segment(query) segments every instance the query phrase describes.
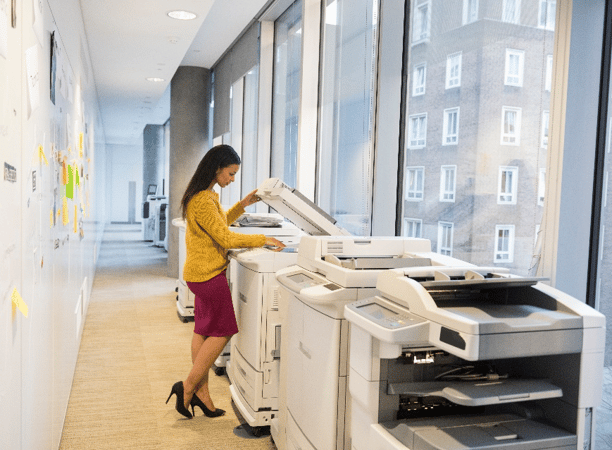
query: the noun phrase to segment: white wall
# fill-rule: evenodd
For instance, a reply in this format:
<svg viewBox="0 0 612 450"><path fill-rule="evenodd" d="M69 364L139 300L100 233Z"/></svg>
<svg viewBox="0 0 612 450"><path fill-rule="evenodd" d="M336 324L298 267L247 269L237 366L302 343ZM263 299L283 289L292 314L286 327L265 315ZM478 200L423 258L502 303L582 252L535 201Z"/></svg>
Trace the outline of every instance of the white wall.
<svg viewBox="0 0 612 450"><path fill-rule="evenodd" d="M107 204L108 218L108 222L118 222L123 223L128 222L128 212L130 206L128 202L128 192L129 182L136 182L136 188L135 206L136 210L136 222L140 222L142 217L142 191L143 152L142 143L138 146L109 144L105 147L109 163L107 167L107 172L109 204ZM161 186L159 186L159 193L161 196Z"/></svg>
<svg viewBox="0 0 612 450"><path fill-rule="evenodd" d="M14 181L0 175L0 195L4 220L0 221L0 432L2 448L14 450L44 450L58 448L74 372L83 324L95 269L95 257L101 238L105 216L97 204L104 189L104 142L91 66L87 57L88 46L83 28L79 0L32 0L16 2L16 25L11 27L11 2L0 2L2 26L8 26L5 40L0 37L0 167L11 165ZM58 45L56 54L55 103L51 100L50 66L51 35L53 31ZM70 166L79 173L79 184L72 182L73 194L71 199L62 172Z"/></svg>

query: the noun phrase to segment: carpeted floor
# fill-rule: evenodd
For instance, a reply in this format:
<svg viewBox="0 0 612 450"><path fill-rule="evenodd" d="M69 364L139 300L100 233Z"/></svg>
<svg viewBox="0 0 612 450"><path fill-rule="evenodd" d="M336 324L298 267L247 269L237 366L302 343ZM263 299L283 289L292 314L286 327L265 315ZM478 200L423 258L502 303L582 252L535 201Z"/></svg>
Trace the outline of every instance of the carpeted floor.
<svg viewBox="0 0 612 450"><path fill-rule="evenodd" d="M86 320L60 446L60 450L92 449L97 450L143 449L160 450L185 449L276 449L269 436L255 438L245 431L233 407L227 376L217 376L211 371L211 394L217 407L227 410L226 416L208 419L197 410L197 416L191 420L183 419L174 409L174 397L165 405L173 383L185 378L191 367L190 346L193 323L183 324L176 315L176 280L166 275L167 252L141 240L139 225L107 225L102 245Z"/></svg>

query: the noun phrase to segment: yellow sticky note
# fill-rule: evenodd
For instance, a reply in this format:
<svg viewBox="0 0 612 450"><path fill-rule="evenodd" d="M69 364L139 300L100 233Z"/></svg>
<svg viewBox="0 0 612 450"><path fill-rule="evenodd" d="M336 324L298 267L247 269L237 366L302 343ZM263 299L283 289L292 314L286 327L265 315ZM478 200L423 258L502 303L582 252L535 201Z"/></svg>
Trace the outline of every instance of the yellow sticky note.
<svg viewBox="0 0 612 450"><path fill-rule="evenodd" d="M39 145L38 150L39 156L39 160L43 162L44 162L48 167L49 163L44 152L43 146L41 145Z"/></svg>
<svg viewBox="0 0 612 450"><path fill-rule="evenodd" d="M54 224L54 215L53 210L50 210L50 228L53 228Z"/></svg>
<svg viewBox="0 0 612 450"><path fill-rule="evenodd" d="M69 222L69 214L67 198L63 196L62 215L62 224L66 226Z"/></svg>
<svg viewBox="0 0 612 450"><path fill-rule="evenodd" d="M84 145L84 135L82 131L79 135L79 157L81 158L83 157Z"/></svg>
<svg viewBox="0 0 612 450"><path fill-rule="evenodd" d="M28 307L27 305L18 292L16 288L14 288L11 297L12 302L27 319L28 316Z"/></svg>

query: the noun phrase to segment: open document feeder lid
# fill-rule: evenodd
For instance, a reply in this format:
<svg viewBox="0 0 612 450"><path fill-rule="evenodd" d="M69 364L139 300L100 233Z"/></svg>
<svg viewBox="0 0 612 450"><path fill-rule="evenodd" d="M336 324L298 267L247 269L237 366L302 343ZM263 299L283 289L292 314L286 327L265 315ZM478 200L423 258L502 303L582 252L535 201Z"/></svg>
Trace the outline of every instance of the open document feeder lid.
<svg viewBox="0 0 612 450"><path fill-rule="evenodd" d="M260 199L288 220L307 233L314 236L339 235L351 235L348 231L336 225L336 220L303 195L297 190L288 186L277 178L271 178L264 181L259 187L256 194Z"/></svg>

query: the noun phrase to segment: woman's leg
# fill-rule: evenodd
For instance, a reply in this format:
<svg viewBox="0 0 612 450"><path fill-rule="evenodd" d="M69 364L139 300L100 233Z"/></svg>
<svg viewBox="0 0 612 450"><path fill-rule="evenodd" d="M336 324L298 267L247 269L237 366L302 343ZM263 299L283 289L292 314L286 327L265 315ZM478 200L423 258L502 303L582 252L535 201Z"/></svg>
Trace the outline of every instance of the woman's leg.
<svg viewBox="0 0 612 450"><path fill-rule="evenodd" d="M185 407L189 406L192 396L197 393L199 397L211 411L215 410L208 388L208 377L209 371L215 361L231 337L226 337L204 336L194 333L192 340L192 358L193 366L187 378L183 383L184 389L184 395Z"/></svg>

